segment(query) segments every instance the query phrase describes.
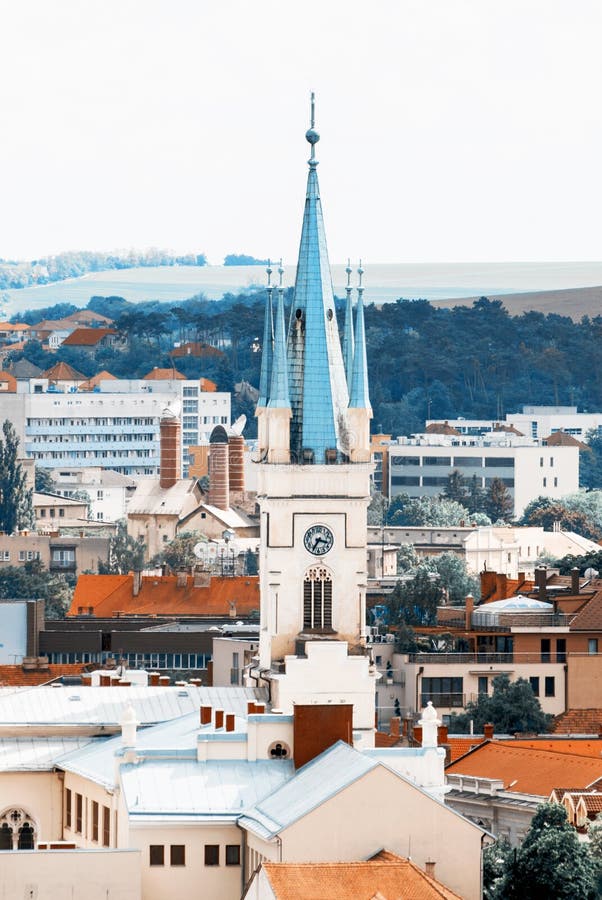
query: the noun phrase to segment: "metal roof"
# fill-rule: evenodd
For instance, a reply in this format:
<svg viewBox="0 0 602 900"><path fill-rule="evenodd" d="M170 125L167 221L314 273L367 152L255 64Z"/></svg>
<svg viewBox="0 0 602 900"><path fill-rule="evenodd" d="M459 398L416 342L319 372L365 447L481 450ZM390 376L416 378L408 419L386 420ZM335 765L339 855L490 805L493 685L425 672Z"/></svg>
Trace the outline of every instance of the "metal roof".
<svg viewBox="0 0 602 900"><path fill-rule="evenodd" d="M276 790L293 775L293 762L286 760L264 760L252 762L245 760L213 760L199 762L195 759L179 759L175 761L167 759L151 760L147 758L139 764L127 764L121 767L121 777L123 794L130 815L164 814L169 815L240 815L246 807L253 806L263 797Z"/></svg>
<svg viewBox="0 0 602 900"><path fill-rule="evenodd" d="M85 737L73 738L48 738L44 737L26 738L0 738L0 772L35 771L49 771L55 766L56 760L68 752L86 747L94 739Z"/></svg>
<svg viewBox="0 0 602 900"><path fill-rule="evenodd" d="M199 709L200 705L209 705L240 715L246 714L248 700L266 700L266 689L239 687L207 687L185 686L150 687L133 685L129 687L40 686L22 689L0 688L0 728L12 725L53 725L58 726L92 725L118 726L124 707L132 705L140 725L149 725L177 718Z"/></svg>
<svg viewBox="0 0 602 900"><path fill-rule="evenodd" d="M296 821L378 765L379 761L363 754L340 740L331 748L298 770L295 777L247 811L241 822L244 826L266 838L276 834Z"/></svg>

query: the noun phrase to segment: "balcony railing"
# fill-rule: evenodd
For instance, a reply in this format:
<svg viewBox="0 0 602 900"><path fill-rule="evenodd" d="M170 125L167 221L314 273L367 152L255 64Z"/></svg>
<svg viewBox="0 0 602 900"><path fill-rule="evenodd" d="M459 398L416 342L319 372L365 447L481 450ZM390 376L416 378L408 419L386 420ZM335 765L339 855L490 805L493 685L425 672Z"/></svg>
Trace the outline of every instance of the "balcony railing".
<svg viewBox="0 0 602 900"><path fill-rule="evenodd" d="M567 653L562 651L547 653L539 651L531 652L513 652L509 653L497 652L421 652L408 654L408 662L419 664L437 664L486 665L555 664L562 664L566 662Z"/></svg>
<svg viewBox="0 0 602 900"><path fill-rule="evenodd" d="M422 692L421 697L422 708L426 707L427 703L431 701L435 708L464 708L465 704L465 695L462 693L442 693Z"/></svg>

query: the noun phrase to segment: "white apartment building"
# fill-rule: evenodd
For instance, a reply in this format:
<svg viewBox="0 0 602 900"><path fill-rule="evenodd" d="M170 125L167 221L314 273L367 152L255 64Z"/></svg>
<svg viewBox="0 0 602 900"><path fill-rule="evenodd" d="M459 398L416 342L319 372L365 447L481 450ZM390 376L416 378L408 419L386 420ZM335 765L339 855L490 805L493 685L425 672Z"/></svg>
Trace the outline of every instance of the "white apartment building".
<svg viewBox="0 0 602 900"><path fill-rule="evenodd" d="M108 468L126 475L156 475L159 471L159 421L166 407L172 408L181 420L182 472L185 478L188 472L188 447L207 442L212 429L218 424L230 426L231 398L229 392L203 391L201 380L178 380L113 379L100 381L93 391L80 391L74 385L61 390L61 385L50 384L48 380L39 378L19 382L17 392L0 396L0 419L8 418L13 422L26 456L35 459L38 465L51 469L94 468Z"/></svg>
<svg viewBox="0 0 602 900"><path fill-rule="evenodd" d="M513 426L525 436L539 441L559 431L563 431L582 441L586 440L588 432L602 429L602 412L586 413L579 413L576 406L541 406L527 405L522 407L522 412L507 414L504 421L483 419L481 420L461 418L449 420L447 424L455 429L463 435L482 435L502 426ZM427 420L426 425L435 424L435 420Z"/></svg>
<svg viewBox="0 0 602 900"><path fill-rule="evenodd" d="M81 495L81 491L87 493L90 499L90 518L98 521L115 522L126 517L128 503L134 492L138 483L137 479L112 470L98 467L67 469L55 468L52 474L56 485L55 493L68 498Z"/></svg>
<svg viewBox="0 0 602 900"><path fill-rule="evenodd" d="M389 446L389 498L404 492L411 497L436 496L442 492L452 471L457 470L469 481L476 475L480 487L487 491L494 478L500 478L508 488L514 500L514 516L520 516L529 502L539 496L558 498L577 491L579 482L579 447L546 447L529 440L500 432L483 437L425 434L409 438L400 438Z"/></svg>

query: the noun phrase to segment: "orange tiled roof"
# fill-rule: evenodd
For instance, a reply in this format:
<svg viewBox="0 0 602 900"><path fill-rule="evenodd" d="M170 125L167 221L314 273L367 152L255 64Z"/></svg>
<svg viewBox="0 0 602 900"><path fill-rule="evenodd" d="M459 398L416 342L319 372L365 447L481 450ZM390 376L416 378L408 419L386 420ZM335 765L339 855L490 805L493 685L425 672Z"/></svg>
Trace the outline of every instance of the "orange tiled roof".
<svg viewBox="0 0 602 900"><path fill-rule="evenodd" d="M93 610L92 615L99 617L112 617L119 613L125 615L177 615L200 616L229 616L232 610L230 603L234 603L236 616L248 615L251 611L259 609L259 584L257 576L214 577L208 578L206 587L195 587L193 577L188 575L185 587L177 587L177 576L143 576L139 593L135 597L133 591L134 575L96 575L82 574L78 579L68 616L78 615L79 607Z"/></svg>
<svg viewBox="0 0 602 900"><path fill-rule="evenodd" d="M0 371L0 383L6 383L8 387L1 392L5 393L16 393L17 387L17 382L14 376L8 372L4 371Z"/></svg>
<svg viewBox="0 0 602 900"><path fill-rule="evenodd" d="M449 737L444 743L445 745L450 747L450 761L453 762L477 746L485 740L484 736L476 736L475 735L466 738L458 737Z"/></svg>
<svg viewBox="0 0 602 900"><path fill-rule="evenodd" d="M586 444L579 441L571 435L561 430L553 433L542 441L543 444L549 446L568 446L579 447L579 449L591 452L591 448Z"/></svg>
<svg viewBox="0 0 602 900"><path fill-rule="evenodd" d="M223 357L225 354L217 348L207 343L191 341L183 344L173 349L169 354L172 358L177 358L189 356L196 357Z"/></svg>
<svg viewBox="0 0 602 900"><path fill-rule="evenodd" d="M502 423L495 423L493 427L493 432L500 432L509 433L513 434L517 436L524 436L524 434L517 429L514 425L510 425Z"/></svg>
<svg viewBox="0 0 602 900"><path fill-rule="evenodd" d="M24 332L30 329L31 326L25 323L16 323L2 322L0 325L0 330L8 332Z"/></svg>
<svg viewBox="0 0 602 900"><path fill-rule="evenodd" d="M70 381L85 380L86 376L76 370L66 362L60 361L43 373L43 378L44 377L52 381L57 381L66 380Z"/></svg>
<svg viewBox="0 0 602 900"><path fill-rule="evenodd" d="M155 367L152 371L143 376L144 380L187 380L186 376L174 369L168 368L161 368Z"/></svg>
<svg viewBox="0 0 602 900"><path fill-rule="evenodd" d="M383 900L435 900L442 897L448 900L459 900L459 896L425 873L412 861L384 851L369 860L360 862L318 863L263 863L262 867L276 900L327 900L332 897L338 900L372 900L376 897Z"/></svg>
<svg viewBox="0 0 602 900"><path fill-rule="evenodd" d="M101 381L108 380L118 380L116 376L105 370L103 370L78 386L81 391L91 390L98 385Z"/></svg>
<svg viewBox="0 0 602 900"><path fill-rule="evenodd" d="M451 426L446 420L444 423L432 423L428 425L425 429L425 433L433 434L452 435L458 435L461 433Z"/></svg>
<svg viewBox="0 0 602 900"><path fill-rule="evenodd" d="M86 667L82 664L51 664L44 669L29 671L24 671L21 665L0 665L0 686L37 686L48 682L63 675L80 675Z"/></svg>
<svg viewBox="0 0 602 900"><path fill-rule="evenodd" d="M547 750L557 753L563 753L571 755L587 756L598 759L602 757L602 739L591 739L544 738L532 740L520 740L512 739L511 745L539 750Z"/></svg>
<svg viewBox="0 0 602 900"><path fill-rule="evenodd" d="M602 724L602 708L590 708L586 709L570 709L555 718L552 728L553 733L560 734L578 734L597 735Z"/></svg>
<svg viewBox="0 0 602 900"><path fill-rule="evenodd" d="M585 788L602 776L602 759L575 752L571 754L564 752L541 750L529 747L514 746L519 742L491 740L484 743L460 759L447 766L446 775L465 775L503 781L506 790L548 797L557 784L561 784L568 771L573 784Z"/></svg>
<svg viewBox="0 0 602 900"><path fill-rule="evenodd" d="M62 346L94 346L99 343L102 339L110 335L117 335L117 330L109 328L94 328L78 327L62 342Z"/></svg>
<svg viewBox="0 0 602 900"><path fill-rule="evenodd" d="M602 630L602 591L599 590L584 604L576 615L571 621L569 626L571 631L598 631Z"/></svg>

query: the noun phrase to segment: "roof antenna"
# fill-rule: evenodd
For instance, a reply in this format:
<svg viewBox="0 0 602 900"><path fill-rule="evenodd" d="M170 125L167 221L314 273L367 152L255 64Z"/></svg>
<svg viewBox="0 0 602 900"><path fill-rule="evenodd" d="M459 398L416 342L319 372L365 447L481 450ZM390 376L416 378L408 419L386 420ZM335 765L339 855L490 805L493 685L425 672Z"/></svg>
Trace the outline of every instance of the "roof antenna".
<svg viewBox="0 0 602 900"><path fill-rule="evenodd" d="M320 137L319 133L315 129L315 94L312 90L311 95L310 124L310 128L305 134L306 140L311 144L311 154L309 162L310 167L315 168L318 163L315 157L315 144L319 141Z"/></svg>

